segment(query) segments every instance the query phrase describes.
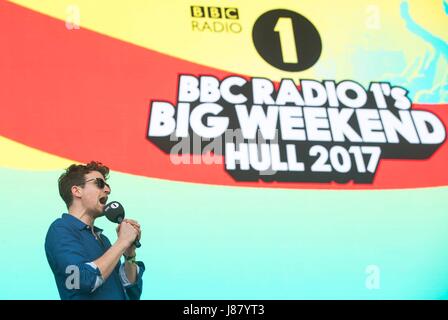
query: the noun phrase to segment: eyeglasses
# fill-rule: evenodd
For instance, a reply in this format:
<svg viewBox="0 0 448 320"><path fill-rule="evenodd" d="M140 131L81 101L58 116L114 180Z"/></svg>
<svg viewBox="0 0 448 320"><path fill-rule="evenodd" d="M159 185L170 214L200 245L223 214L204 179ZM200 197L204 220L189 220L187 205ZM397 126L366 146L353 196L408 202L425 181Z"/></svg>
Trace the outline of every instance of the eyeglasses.
<svg viewBox="0 0 448 320"><path fill-rule="evenodd" d="M84 182L86 183L91 181L95 181L95 185L96 184L98 188L102 189L106 186L110 189L111 189L109 185L109 184L106 183L103 179L99 178L92 178L94 179L90 179Z"/></svg>

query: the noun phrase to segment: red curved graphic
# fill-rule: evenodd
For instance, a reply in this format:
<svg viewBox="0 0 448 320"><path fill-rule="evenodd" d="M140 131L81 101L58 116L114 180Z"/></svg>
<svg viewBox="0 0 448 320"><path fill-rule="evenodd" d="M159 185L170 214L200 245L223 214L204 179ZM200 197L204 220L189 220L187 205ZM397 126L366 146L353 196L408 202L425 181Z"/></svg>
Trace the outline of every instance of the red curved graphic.
<svg viewBox="0 0 448 320"><path fill-rule="evenodd" d="M321 189L374 189L428 187L448 185L448 172L445 167L448 156L448 148L446 143L428 160L381 160L373 184L295 183L237 182L224 171L224 164L216 165L195 164L187 165L175 165L170 162L169 156L147 140L146 135L150 101L154 99L176 102L176 84L179 73L197 74L211 74L222 79L230 73L174 58L84 29L70 31L65 28L64 22L8 3L0 3L0 29L9 31L0 33L0 41L3 45L0 55L0 133L6 137L52 154L82 162L98 159L118 171L144 176L178 181L235 186ZM448 105L426 105L420 107L433 112L446 124L448 119Z"/></svg>

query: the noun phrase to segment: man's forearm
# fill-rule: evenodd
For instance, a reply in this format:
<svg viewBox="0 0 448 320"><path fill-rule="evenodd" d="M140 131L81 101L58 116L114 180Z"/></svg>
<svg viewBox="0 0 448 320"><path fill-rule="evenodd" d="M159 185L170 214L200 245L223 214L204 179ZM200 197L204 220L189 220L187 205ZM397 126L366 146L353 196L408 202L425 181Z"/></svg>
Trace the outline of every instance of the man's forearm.
<svg viewBox="0 0 448 320"><path fill-rule="evenodd" d="M126 276L128 280L131 284L135 283L135 282L137 278L137 266L135 263L129 262L125 262L125 263L124 267Z"/></svg>
<svg viewBox="0 0 448 320"><path fill-rule="evenodd" d="M127 248L122 242L118 241L110 247L101 257L93 261L99 269L101 273L103 280L106 280L110 275L114 269L124 252Z"/></svg>

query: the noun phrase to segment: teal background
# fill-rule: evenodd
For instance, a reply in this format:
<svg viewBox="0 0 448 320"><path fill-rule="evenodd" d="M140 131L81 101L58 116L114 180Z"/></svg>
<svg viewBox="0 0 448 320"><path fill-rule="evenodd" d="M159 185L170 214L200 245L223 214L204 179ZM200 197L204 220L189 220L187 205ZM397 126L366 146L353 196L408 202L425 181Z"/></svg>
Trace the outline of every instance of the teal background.
<svg viewBox="0 0 448 320"><path fill-rule="evenodd" d="M142 226L142 246L138 251L138 258L147 264L142 299L446 299L448 295L448 217L446 213L448 194L448 187L406 190L368 191L323 191L225 187L165 181L112 172L109 180L113 190L110 199L120 201L126 209L126 215L138 220ZM63 171L29 171L2 168L0 172L0 194L2 222L0 226L2 261L0 276L0 299L59 299L52 273L47 263L44 250L44 239L48 226L66 210L57 190L57 179ZM380 289L368 289L365 284L368 275L365 270L369 264L380 268ZM100 217L95 224L102 228L112 242L116 241L115 225Z"/></svg>

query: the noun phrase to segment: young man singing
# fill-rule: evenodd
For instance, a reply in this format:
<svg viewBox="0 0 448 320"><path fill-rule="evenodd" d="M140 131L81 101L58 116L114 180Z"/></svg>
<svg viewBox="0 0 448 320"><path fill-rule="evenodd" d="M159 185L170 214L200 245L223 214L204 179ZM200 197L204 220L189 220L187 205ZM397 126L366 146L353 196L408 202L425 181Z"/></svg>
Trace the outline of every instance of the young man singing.
<svg viewBox="0 0 448 320"><path fill-rule="evenodd" d="M106 182L110 169L99 162L92 161L86 165L71 165L58 179L59 192L68 209L68 213L64 213L61 218L56 219L50 226L46 236L45 249L48 262L53 272L61 299L79 299L88 300L95 299L134 300L140 298L142 291L142 277L145 267L143 263L135 261L136 256L134 242L140 238L141 232L140 226L136 220L124 219L117 229L118 240L112 245L106 236L102 234L102 229L94 226L95 219L103 215L103 210L111 190L110 186ZM125 257L125 263L120 262L121 255Z"/></svg>

